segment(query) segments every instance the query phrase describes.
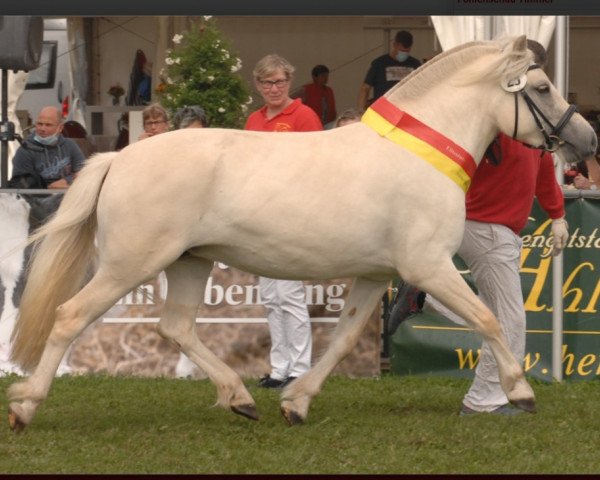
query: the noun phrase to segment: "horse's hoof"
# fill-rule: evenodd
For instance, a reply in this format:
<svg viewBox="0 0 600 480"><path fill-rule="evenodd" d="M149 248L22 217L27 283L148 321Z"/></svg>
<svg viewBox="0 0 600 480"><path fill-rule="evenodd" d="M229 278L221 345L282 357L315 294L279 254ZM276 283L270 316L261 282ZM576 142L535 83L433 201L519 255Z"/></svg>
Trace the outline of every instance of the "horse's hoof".
<svg viewBox="0 0 600 480"><path fill-rule="evenodd" d="M13 432L18 433L22 432L25 428L26 424L20 420L17 414L9 407L8 414L8 419L10 428Z"/></svg>
<svg viewBox="0 0 600 480"><path fill-rule="evenodd" d="M522 399L524 400L519 400L511 401L512 404L516 407L526 412L531 413L536 413L536 409L535 400L533 399Z"/></svg>
<svg viewBox="0 0 600 480"><path fill-rule="evenodd" d="M294 426L301 425L304 423L304 418L303 418L298 414L295 411L287 409L288 408L281 407L281 412L284 417L290 426Z"/></svg>
<svg viewBox="0 0 600 480"><path fill-rule="evenodd" d="M252 420L258 421L259 417L257 411L256 406L252 404L248 404L244 405L239 405L235 406L233 405L230 407L233 412L237 414L245 417Z"/></svg>

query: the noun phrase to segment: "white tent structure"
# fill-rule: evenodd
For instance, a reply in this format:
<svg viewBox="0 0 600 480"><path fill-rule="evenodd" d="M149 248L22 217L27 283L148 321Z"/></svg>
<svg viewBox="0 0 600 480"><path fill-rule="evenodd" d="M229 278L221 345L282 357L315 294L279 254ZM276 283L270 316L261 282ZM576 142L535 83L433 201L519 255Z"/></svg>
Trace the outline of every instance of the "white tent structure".
<svg viewBox="0 0 600 480"><path fill-rule="evenodd" d="M435 29L437 37L443 50L447 50L462 43L477 40L487 40L506 35L517 35L524 34L548 48L552 37L555 32L555 44L556 54L554 83L565 98L567 93L568 39L568 21L567 17L545 16L432 16L431 19ZM562 381L562 366L561 362L563 319L562 287L563 283L563 257L562 253L553 260L553 317L552 340L552 375L555 380ZM563 183L562 169L557 168L559 183Z"/></svg>

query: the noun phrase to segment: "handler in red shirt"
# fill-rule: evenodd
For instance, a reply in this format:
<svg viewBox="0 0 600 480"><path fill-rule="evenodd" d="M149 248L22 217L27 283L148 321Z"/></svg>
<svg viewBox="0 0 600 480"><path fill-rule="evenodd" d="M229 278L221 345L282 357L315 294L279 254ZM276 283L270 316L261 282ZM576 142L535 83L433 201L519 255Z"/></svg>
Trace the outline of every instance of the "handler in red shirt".
<svg viewBox="0 0 600 480"><path fill-rule="evenodd" d="M562 191L556 180L552 155L532 149L502 134L498 137L501 153L500 165L494 166L485 158L476 171L466 198L466 217L465 232L462 243L457 253L466 263L470 269L480 297L498 318L511 350L519 362L523 361L525 350L526 318L520 278L520 262L522 241L519 235L527 222L535 196L552 221L552 231L554 238L554 254L558 254L566 244L568 236ZM481 351L474 381L464 398L461 410L462 415L483 412L494 412L508 415L522 412L508 406L508 400L500 385L496 362L488 346L484 341Z"/></svg>
<svg viewBox="0 0 600 480"><path fill-rule="evenodd" d="M466 219L463 240L457 252L469 268L480 298L492 311L498 319L511 351L519 362L523 363L526 335L526 317L520 277L520 262L522 241L519 234L527 222L535 196L552 221L551 229L554 239L553 253L557 255L566 245L568 235L562 191L556 180L552 155L530 148L502 133L498 138L501 154L500 165L493 165L487 157L482 160L476 171L466 197ZM487 343L483 342L473 382L463 401L459 414L466 415L487 412L505 415L513 415L523 411L509 405L508 400L500 385L496 362ZM389 319L393 329L406 318L421 309L432 310L461 325L466 325L465 321L446 308L434 298L421 292L408 284L401 284Z"/></svg>
<svg viewBox="0 0 600 480"><path fill-rule="evenodd" d="M556 180L553 159L549 153L543 153L539 150L530 148L501 133L498 138L501 155L500 165L493 165L488 159L484 159L478 167L466 196L466 218L473 221L500 224L509 228L518 236L527 223L535 197L552 220L564 217L564 200L562 191Z"/></svg>
<svg viewBox="0 0 600 480"><path fill-rule="evenodd" d="M270 352L271 373L259 379L258 386L265 388L282 388L299 376L309 371L311 364L312 338L310 320L305 300L304 284L300 281L277 280L260 276L259 281L260 295L266 309L272 345ZM298 99L294 100L290 98L289 93L294 67L285 59L277 55L271 54L260 60L253 71L256 86L266 105L249 115L244 129L269 132L293 132L322 130L321 122L313 110L305 105Z"/></svg>
<svg viewBox="0 0 600 480"><path fill-rule="evenodd" d="M457 253L463 259L470 270L481 299L497 317L510 349L521 364L524 358L526 334L526 318L520 278L521 239L519 234L527 222L535 196L552 221L553 254L557 254L566 246L568 235L562 191L556 180L552 155L529 147L501 133L497 139L500 152L498 166L485 157L478 167L466 196L466 219L464 237ZM487 343L483 342L473 382L462 403L459 415L468 415L486 412L504 415L514 415L523 411L511 406L500 385L497 364ZM389 323L397 325L418 308L418 299L422 299L422 292L404 283L399 289ZM467 324L462 319L444 307L428 294L424 304L458 324ZM547 63L545 49L538 43L528 39L528 46L534 53L536 63L543 66Z"/></svg>

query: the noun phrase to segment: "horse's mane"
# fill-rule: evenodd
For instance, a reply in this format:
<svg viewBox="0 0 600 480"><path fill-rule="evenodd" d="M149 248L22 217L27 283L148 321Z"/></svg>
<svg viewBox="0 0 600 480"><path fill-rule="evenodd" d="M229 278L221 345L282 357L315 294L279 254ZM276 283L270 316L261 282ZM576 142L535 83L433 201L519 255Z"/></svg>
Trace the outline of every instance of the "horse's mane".
<svg viewBox="0 0 600 480"><path fill-rule="evenodd" d="M447 80L452 76L457 83L462 84L475 83L483 79L492 80L503 78L514 78L525 72L531 62L532 54L529 50L517 51L506 48L514 42L515 37L508 37L494 41L477 41L465 43L439 54L418 69L413 71L385 94L386 97L393 96L397 100L404 98L414 98L420 95L438 83Z"/></svg>

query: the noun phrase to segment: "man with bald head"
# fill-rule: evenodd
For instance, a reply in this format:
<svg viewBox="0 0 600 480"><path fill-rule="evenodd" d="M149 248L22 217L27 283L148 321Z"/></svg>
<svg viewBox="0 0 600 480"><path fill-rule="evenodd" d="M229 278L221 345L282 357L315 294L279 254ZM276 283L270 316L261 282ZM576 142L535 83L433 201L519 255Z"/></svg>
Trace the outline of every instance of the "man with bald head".
<svg viewBox="0 0 600 480"><path fill-rule="evenodd" d="M67 188L84 165L85 157L75 142L61 134L63 127L61 114L58 108L49 106L42 109L35 122L35 131L25 140L23 145L18 149L12 161L13 165L12 177L9 183L10 187L31 188Z"/></svg>

